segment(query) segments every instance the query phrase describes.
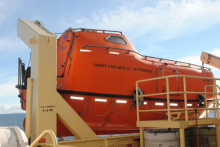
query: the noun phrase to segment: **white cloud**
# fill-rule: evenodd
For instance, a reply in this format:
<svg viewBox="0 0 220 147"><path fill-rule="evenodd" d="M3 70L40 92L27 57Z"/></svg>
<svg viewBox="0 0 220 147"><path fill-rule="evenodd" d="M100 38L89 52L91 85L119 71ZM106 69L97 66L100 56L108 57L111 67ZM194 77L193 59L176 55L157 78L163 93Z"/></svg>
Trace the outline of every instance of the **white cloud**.
<svg viewBox="0 0 220 147"><path fill-rule="evenodd" d="M10 48L8 47L12 46L12 43L10 39L5 37L4 38L0 38L0 50L5 50L5 48ZM13 45L14 47L14 42Z"/></svg>
<svg viewBox="0 0 220 147"><path fill-rule="evenodd" d="M180 61L196 64L199 65L201 65L202 61L201 63L200 58L201 53L197 53L199 54L196 54L189 56L177 59L175 60ZM214 75L214 77L219 78L220 72L220 70L212 66L205 64L205 67L211 68L211 70ZM206 52L211 53L211 54L219 56L220 54L220 49L215 49L211 50L207 50ZM220 85L220 81L217 81L217 84Z"/></svg>
<svg viewBox="0 0 220 147"><path fill-rule="evenodd" d="M11 77L4 79L4 81L0 83L0 90L1 88L0 93L0 99L3 98L17 97L18 93L18 91L15 87L15 86L17 83L17 77ZM1 77L5 78L5 76L0 77L3 78Z"/></svg>
<svg viewBox="0 0 220 147"><path fill-rule="evenodd" d="M166 40L182 36L188 34L195 33L210 27L211 26L220 23L220 1L204 0L184 0L180 1L168 0L162 0L154 7L143 7L142 5L136 6L136 10L133 6L120 7L119 9L111 11L107 11L103 10L97 13L91 14L90 18L86 17L77 18L71 19L65 19L69 22L63 21L62 23L61 21L62 25L69 26L91 27L95 28L112 29L120 30L128 34L130 38L138 38L147 34L149 39L152 41L157 41Z"/></svg>
<svg viewBox="0 0 220 147"><path fill-rule="evenodd" d="M19 91L18 90L15 86L17 83L17 77L6 77L8 76L7 73L5 73L1 72L0 75L0 108L0 114L13 113L23 113L25 112L21 109L20 100L18 98ZM7 104L3 103L7 101Z"/></svg>
<svg viewBox="0 0 220 147"><path fill-rule="evenodd" d="M189 56L177 59L179 61L187 62L190 63L194 64L201 65L202 63L200 59L201 53L197 53L199 54L196 54ZM205 51L214 55L218 55L216 56L220 55L220 49L212 49L214 50ZM211 68L213 70L211 71L220 70L212 66L205 64L205 67Z"/></svg>
<svg viewBox="0 0 220 147"><path fill-rule="evenodd" d="M13 34L12 35L3 37L0 37L0 55L2 56L2 60L4 63L5 59L5 58L12 57L12 55L15 59L19 57L19 56L21 57L25 55L26 55L27 58L30 56L28 55L30 51L30 49L19 39L15 37L17 35ZM2 66L5 64L0 65ZM12 36L14 37L11 37Z"/></svg>
<svg viewBox="0 0 220 147"><path fill-rule="evenodd" d="M150 44L147 48L146 46L145 48L140 50L140 53L144 55L149 54L147 55L151 54L162 53L166 53L176 51L173 49L164 49L163 46L151 44L151 46Z"/></svg>
<svg viewBox="0 0 220 147"><path fill-rule="evenodd" d="M24 112L21 108L20 104L18 104L20 100L18 98L18 93L19 95L18 89L15 88L15 86L17 83L17 77L6 77L8 76L4 73L0 73L0 79L1 77L0 86L0 114L13 113L24 113ZM10 105L6 104L4 104L4 100L5 102L7 99L8 103L12 103Z"/></svg>
<svg viewBox="0 0 220 147"><path fill-rule="evenodd" d="M181 58L177 59L179 61L186 62L194 64L201 65L200 56L200 54L197 54L193 55Z"/></svg>
<svg viewBox="0 0 220 147"><path fill-rule="evenodd" d="M21 106L19 104L13 105L0 104L0 114L13 113L25 113L25 111L21 109Z"/></svg>

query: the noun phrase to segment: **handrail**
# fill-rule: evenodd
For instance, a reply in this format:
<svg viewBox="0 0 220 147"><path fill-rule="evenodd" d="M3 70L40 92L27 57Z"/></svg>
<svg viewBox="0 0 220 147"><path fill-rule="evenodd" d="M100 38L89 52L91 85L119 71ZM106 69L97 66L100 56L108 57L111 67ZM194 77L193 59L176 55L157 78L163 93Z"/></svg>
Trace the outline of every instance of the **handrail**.
<svg viewBox="0 0 220 147"><path fill-rule="evenodd" d="M169 94L182 94L186 93L187 94L213 94L213 92L191 92L185 91L187 92L181 91L177 91L179 92L169 92ZM143 97L154 96L163 95L167 95L167 93L155 93L153 94L149 94L139 95L139 97ZM219 93L214 93L217 94Z"/></svg>
<svg viewBox="0 0 220 147"><path fill-rule="evenodd" d="M52 130L48 129L46 130L45 130L34 140L30 146L31 147L33 147L39 143L40 139L42 139L42 137L43 137L47 134L49 134L52 140L52 144L50 146L52 145L54 147L68 147L70 146L58 145L56 138L56 136ZM47 145L49 145L48 143Z"/></svg>
<svg viewBox="0 0 220 147"><path fill-rule="evenodd" d="M151 110L139 110L139 112L149 112L162 111L167 111L167 109L153 109ZM178 108L180 109L172 109L172 111L186 110L196 110L193 108L186 108L188 109L182 108ZM214 108L197 108L197 110L214 110Z"/></svg>
<svg viewBox="0 0 220 147"><path fill-rule="evenodd" d="M52 130L48 129L44 131L34 140L34 142L29 146L32 147L33 147L37 145L38 143L41 145L56 147L70 147L70 146L64 145L62 144L78 143L90 142L97 141L103 141L104 147L108 147L109 146L108 144L108 140L119 138L117 139L121 140L131 139L134 138L139 137L139 134L134 135L118 136L107 137L106 139L106 137L96 138L88 139L84 139L68 141L64 141L60 142L61 144L59 145L56 139L56 135L55 134ZM50 143L39 143L40 140L41 139L47 134L49 134L52 140L52 144ZM71 147L75 147L77 146L73 146L71 145Z"/></svg>
<svg viewBox="0 0 220 147"><path fill-rule="evenodd" d="M105 138L106 137L102 137L90 139L77 140L67 141L62 141L62 144L74 142L77 143L85 142L98 141L105 141L107 139L108 140L112 140L118 138L122 139L122 140L127 138L131 139L129 138L134 138L139 137L139 133L135 134L137 135L132 135L134 134L130 135L118 136L113 136Z"/></svg>
<svg viewBox="0 0 220 147"><path fill-rule="evenodd" d="M137 83L150 81L163 79L170 78L174 78L178 77L179 79L179 77L194 78L200 79L213 80L220 80L220 78L205 77L194 76L186 75L168 75L170 76L166 76L154 78L141 80L138 80Z"/></svg>
<svg viewBox="0 0 220 147"><path fill-rule="evenodd" d="M143 55L135 51L129 49L119 48L107 46L91 45L87 45L83 46L83 50L84 49L87 47L93 47L102 48L106 48L107 50L112 49L120 50L122 51L126 51L128 53L132 52L137 54L143 57L144 57L144 59L154 62L158 62L159 61L150 60L147 58L158 59L161 64L162 61L175 62L173 63L174 65L179 64L186 64L186 66L188 66L192 68L194 68L191 66L195 66L199 68L200 69L205 69L209 71L211 70L210 68L194 64L180 61L173 60L162 58L155 57Z"/></svg>
<svg viewBox="0 0 220 147"><path fill-rule="evenodd" d="M168 121L171 121L171 111L180 111L185 113L185 120L188 121L188 114L190 110L194 110L194 108L188 108L187 103L187 94L204 94L205 96L205 101L204 99L205 105L205 107L203 108L195 108L198 110L205 110L207 115L207 111L209 110L213 110L215 112L214 117L214 119L219 119L219 113L218 111L220 110L219 105L220 107L218 96L218 89L220 92L220 88L217 84L216 86L216 81L220 81L220 78L204 77L193 76L187 75L172 75L168 76L154 78L141 80L138 80L136 83L136 97L137 117L137 121L140 121L139 114L141 112L158 112L158 111L162 112L167 111L168 119ZM152 96L156 96L157 95L167 95L167 107L164 109L159 109L141 110L139 108L139 98L142 97ZM162 93L143 94L143 95L138 94L138 84L151 81L161 80L165 79L166 81L166 92ZM211 85L205 85L205 92L203 92L187 91L186 85L187 87L186 78L203 79L214 81L213 83L215 84ZM170 108L170 95L172 94L183 94L184 98L184 108ZM182 77L183 79L183 91L176 91L178 92L169 91L169 79L172 78L177 78ZM207 99L208 98L207 95L212 95L213 101L213 108L209 108L208 106ZM206 90L207 88L208 87L212 87L213 91L211 92Z"/></svg>
<svg viewBox="0 0 220 147"><path fill-rule="evenodd" d="M216 86L216 82L215 80L214 85L206 85L205 88L205 93L207 89L207 87L212 87L213 90L213 95L215 95L213 98L213 104L215 109L214 113L214 117L216 117L216 114L218 119L219 117L219 110L218 112L219 104L219 98L218 100L217 95L220 93L217 93L218 90L220 90L220 88L217 84ZM215 94L214 91L216 91L216 92ZM206 113L207 115L207 110Z"/></svg>
<svg viewBox="0 0 220 147"><path fill-rule="evenodd" d="M100 31L104 33L109 32L120 33L122 36L122 32L121 31L107 30L95 29L81 28L76 28L71 30L76 31Z"/></svg>

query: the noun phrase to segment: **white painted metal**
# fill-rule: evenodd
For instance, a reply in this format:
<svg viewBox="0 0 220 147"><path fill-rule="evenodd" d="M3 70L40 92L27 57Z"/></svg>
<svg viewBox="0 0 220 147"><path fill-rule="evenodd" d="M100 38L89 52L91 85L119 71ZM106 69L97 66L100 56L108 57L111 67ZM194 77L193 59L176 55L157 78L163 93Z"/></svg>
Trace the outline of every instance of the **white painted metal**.
<svg viewBox="0 0 220 147"><path fill-rule="evenodd" d="M15 126L11 127L0 127L0 147L29 147L27 138L25 134L22 130Z"/></svg>
<svg viewBox="0 0 220 147"><path fill-rule="evenodd" d="M158 132L157 133L153 132L144 132L145 146L146 147L179 147L180 145L180 137L179 132L160 132L162 133Z"/></svg>
<svg viewBox="0 0 220 147"><path fill-rule="evenodd" d="M167 142L153 142L145 141L145 147L180 147L179 143L180 145L180 142L179 141Z"/></svg>
<svg viewBox="0 0 220 147"><path fill-rule="evenodd" d="M203 63L208 64L219 69L220 69L220 57L210 54L211 53L202 52L200 58Z"/></svg>
<svg viewBox="0 0 220 147"><path fill-rule="evenodd" d="M160 133L156 133L152 132L153 133L146 132L145 131L144 136L145 141L178 141L180 139L179 132L167 132L163 133L165 132Z"/></svg>

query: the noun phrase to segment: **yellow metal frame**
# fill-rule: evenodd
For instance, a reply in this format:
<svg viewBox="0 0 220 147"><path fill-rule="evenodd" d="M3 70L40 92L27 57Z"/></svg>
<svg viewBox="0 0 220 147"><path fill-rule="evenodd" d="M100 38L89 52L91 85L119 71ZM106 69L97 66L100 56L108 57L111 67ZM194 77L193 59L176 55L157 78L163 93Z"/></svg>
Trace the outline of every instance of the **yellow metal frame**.
<svg viewBox="0 0 220 147"><path fill-rule="evenodd" d="M49 129L48 129L44 131L31 143L30 147L34 147L38 144L42 146L62 147L86 147L84 146L94 147L101 146L105 147L114 146L125 146L127 147L128 144L132 145L132 147L139 147L139 141L138 143L139 134L133 135L119 136L105 137L94 139L86 139L74 141L67 141L57 142L57 138L53 131ZM52 143L43 143L39 144L38 142L46 135L48 135L51 137L52 141ZM134 139L138 140L135 143Z"/></svg>
<svg viewBox="0 0 220 147"><path fill-rule="evenodd" d="M220 80L219 78L215 78L203 77L184 75L169 75L171 76L166 76L162 77L140 80L136 82L136 93L137 121L137 126L140 127L140 137L141 143L141 147L145 146L144 145L143 135L141 135L142 134L145 127L171 128L179 128L180 130L180 141L181 147L185 147L185 143L184 128L196 126L195 125L208 125L212 124L216 126L217 142L218 147L220 147L220 138L219 133L220 135L219 124L220 126L219 112L220 108L219 107L219 103L217 90L220 90L220 87L215 82ZM188 116L194 108L188 108L187 105L187 94L204 94L205 96L205 108L197 108L197 110L205 110L207 115L209 110L213 110L214 112L214 118L202 118L196 118L198 122L196 124L195 119L188 119ZM141 97L158 96L161 95L166 95L167 99L167 109L158 109L144 110L140 110L139 105L139 98ZM138 88L140 83L144 83L151 81L161 80L163 79L167 80L166 81L166 92L162 93L158 93L139 95L138 92ZM210 80L214 81L214 85L208 85L204 87L204 92L201 92L187 91L187 86L186 79L188 78L201 79L206 80ZM145 112L162 112L160 111L167 112L168 118L167 116L167 120L159 120L141 121L139 115L140 113ZM184 108L172 109L171 110L170 103L170 95L172 94L183 94L184 96ZM169 79L172 78L182 78L183 80L183 91L171 92L169 89ZM185 119L183 120L175 120L177 119L172 120L172 112L170 111L180 111L184 111L185 115ZM207 97L208 93L209 95L213 95L213 108L208 108ZM207 87L212 87L213 91L214 92L207 92Z"/></svg>
<svg viewBox="0 0 220 147"><path fill-rule="evenodd" d="M18 24L17 34L21 39L31 50L31 78L28 79L27 89L26 118L25 132L28 139L31 138L31 146L36 146L43 137L46 142L40 146L52 146L57 147L76 146L83 147L88 146L92 147L103 146L112 146L117 145L126 146L129 144L135 146L140 143L135 141L135 139L139 138L139 135L131 135L112 137L99 138L93 131L81 118L71 107L60 95L57 91L56 83L57 75L57 36L46 29L41 25L39 21L33 22L27 20L23 20L19 19ZM75 136L76 140L72 141L56 142L57 126L57 118L69 129L71 133Z"/></svg>
<svg viewBox="0 0 220 147"><path fill-rule="evenodd" d="M56 36L48 31L38 24L31 22L27 20L18 20L18 35L27 45L31 50L31 67L32 65L31 74L31 79L28 79L27 92L27 110L26 129L27 137L31 137L32 141L38 137L44 130L49 129L53 130L56 135L57 132L56 130L57 126L57 117L64 124L77 139L97 138L96 135L80 117L66 102L60 95L57 91L56 84L56 73L57 69L56 65L57 41ZM48 140L52 140L49 137Z"/></svg>
<svg viewBox="0 0 220 147"><path fill-rule="evenodd" d="M48 129L49 130L44 130L33 142L30 146L31 147L35 147L42 138L47 134L51 137L52 141L52 144L47 144L48 146L59 147L64 147L66 146L62 146L58 145L57 141L56 136L52 130Z"/></svg>

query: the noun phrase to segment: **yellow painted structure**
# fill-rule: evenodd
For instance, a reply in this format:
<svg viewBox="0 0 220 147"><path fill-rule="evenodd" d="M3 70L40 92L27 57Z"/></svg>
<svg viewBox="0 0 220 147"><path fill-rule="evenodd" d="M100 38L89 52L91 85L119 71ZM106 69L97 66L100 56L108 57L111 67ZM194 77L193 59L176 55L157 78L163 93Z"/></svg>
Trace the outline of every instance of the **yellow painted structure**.
<svg viewBox="0 0 220 147"><path fill-rule="evenodd" d="M90 146L90 147L101 146L126 146L130 143L133 147L138 146L138 142L134 140L139 138L139 135L131 135L115 137L99 138L97 136L81 118L66 102L59 94L56 89L56 76L57 71L56 67L57 53L57 36L46 29L37 21L33 22L27 20L23 20L19 19L17 29L17 34L21 39L31 50L31 64L32 68L31 73L31 78L28 79L27 90L27 105L25 133L28 138L31 138L31 147L36 146L43 137L46 142L41 144L43 146L65 147L68 146L83 146L81 147ZM57 143L56 138L57 118L73 133L77 140L61 142Z"/></svg>
<svg viewBox="0 0 220 147"><path fill-rule="evenodd" d="M26 130L28 134L27 136L31 136L32 140L39 136L44 130L49 129L53 130L56 135L56 121L58 117L66 127L75 135L77 139L97 138L97 136L78 115L65 101L56 90L56 43L56 35L47 32L34 23L26 20L18 20L18 35L22 40L31 50L31 62L32 66L31 75L31 80L28 81L28 99L29 107L28 118L32 117L30 122L27 118L27 126Z"/></svg>
<svg viewBox="0 0 220 147"><path fill-rule="evenodd" d="M140 134L142 134L145 127L154 128L178 128L180 132L180 147L185 147L185 133L184 129L189 127L204 126L211 125L215 125L216 128L217 146L220 147L220 120L219 115L220 105L218 97L218 91L220 91L220 86L216 85L216 81L220 81L220 79L216 78L199 77L195 76L181 75L170 75L172 76L167 76L161 77L142 80L137 81L136 84L136 91L138 90L138 87L140 83L146 83L150 81L166 79L166 92L162 93L148 94L141 95L136 92L137 111L137 127L140 127ZM194 108L188 108L187 105L187 94L204 94L205 96L205 107L203 108L197 108L197 110L204 110L206 114L206 118L197 118L191 119L189 121L188 117L192 111L195 111ZM161 95L166 95L167 97L167 109L161 109L141 110L139 108L139 98L143 97L154 96L158 96ZM187 91L187 86L186 79L188 78L201 79L206 80L210 80L214 81L214 85L209 85L204 87L205 92L201 92ZM164 111L167 112L168 119L166 120L157 120L145 121L141 121L139 117L140 113L147 112L152 112L153 111L160 112ZM184 108L171 109L170 104L170 95L172 94L184 94ZM183 91L174 92L169 90L169 79L172 78L182 78L183 80ZM206 96L209 94L213 95L213 108L209 108L209 106L207 102L208 97ZM177 118L172 117L172 114L180 114L182 113L186 114L185 115L185 119L182 120L177 117ZM214 118L208 118L208 114L207 116L209 110L213 110L214 112ZM140 143L141 147L144 147L144 144L143 135L140 135ZM213 90L213 92L208 92L207 93L206 88L211 86ZM196 119L197 119L197 123L196 124Z"/></svg>

